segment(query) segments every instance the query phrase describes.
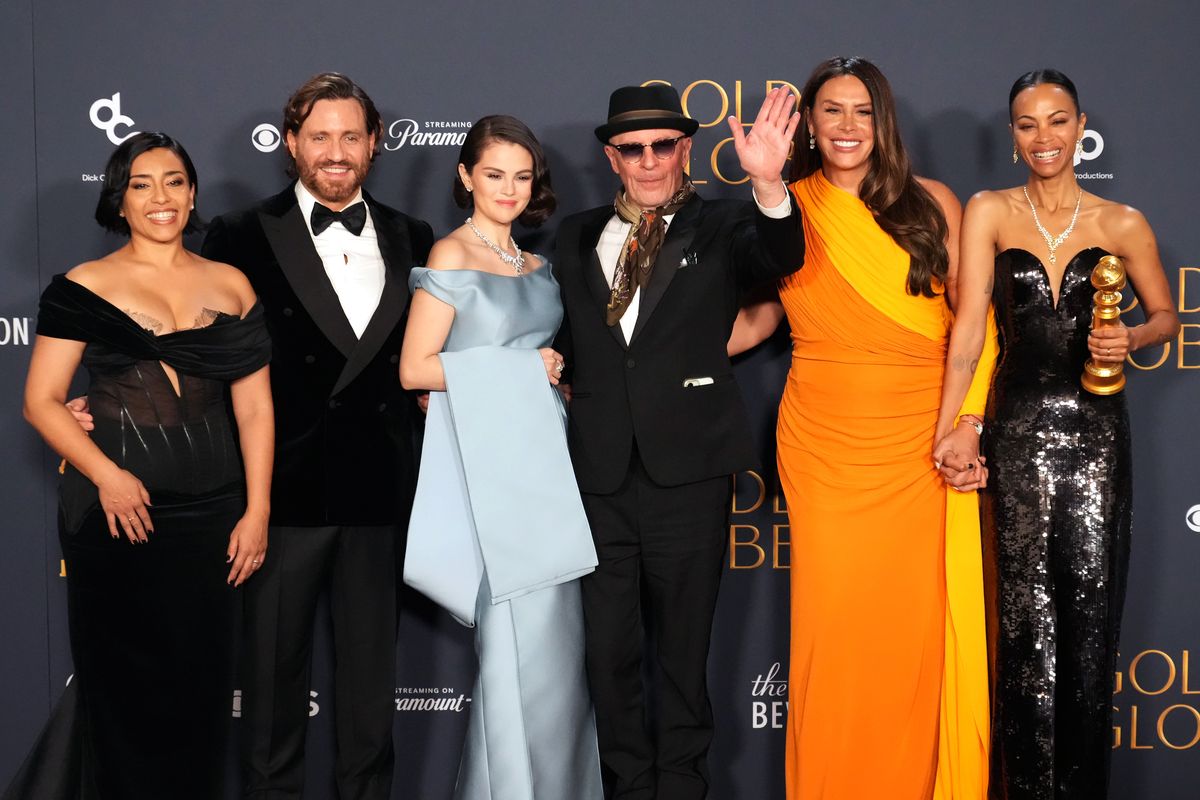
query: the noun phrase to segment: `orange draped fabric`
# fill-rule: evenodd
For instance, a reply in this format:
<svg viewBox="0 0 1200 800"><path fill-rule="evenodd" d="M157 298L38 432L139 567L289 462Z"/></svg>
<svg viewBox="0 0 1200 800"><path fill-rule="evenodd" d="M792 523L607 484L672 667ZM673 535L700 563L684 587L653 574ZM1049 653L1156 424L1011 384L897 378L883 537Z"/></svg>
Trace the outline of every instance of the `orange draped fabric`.
<svg viewBox="0 0 1200 800"><path fill-rule="evenodd" d="M792 329L793 359L779 411L778 461L791 527L792 628L787 755L788 800L929 800L982 799L986 784L987 694L976 494L949 497L931 458L951 315L942 299L909 296L904 289L910 258L878 225L861 200L835 187L818 172L792 186L804 218L807 252L804 268L783 282L780 295ZM990 344L963 412L981 413L993 352ZM955 534L947 537L948 501Z"/></svg>

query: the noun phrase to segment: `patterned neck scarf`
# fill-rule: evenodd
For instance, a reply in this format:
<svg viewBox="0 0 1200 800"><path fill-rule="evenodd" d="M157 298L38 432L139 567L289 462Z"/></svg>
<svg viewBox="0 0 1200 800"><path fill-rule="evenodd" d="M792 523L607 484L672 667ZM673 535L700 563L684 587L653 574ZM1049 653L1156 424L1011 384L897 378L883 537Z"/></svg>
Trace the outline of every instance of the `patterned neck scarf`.
<svg viewBox="0 0 1200 800"><path fill-rule="evenodd" d="M606 312L606 320L609 327L618 324L627 309L637 288L644 289L649 283L653 267L663 244L666 225L663 217L674 214L686 204L695 192L693 184L685 177L682 186L665 204L652 210L643 210L628 199L624 191L618 192L615 202L615 210L620 219L632 225L617 262Z"/></svg>

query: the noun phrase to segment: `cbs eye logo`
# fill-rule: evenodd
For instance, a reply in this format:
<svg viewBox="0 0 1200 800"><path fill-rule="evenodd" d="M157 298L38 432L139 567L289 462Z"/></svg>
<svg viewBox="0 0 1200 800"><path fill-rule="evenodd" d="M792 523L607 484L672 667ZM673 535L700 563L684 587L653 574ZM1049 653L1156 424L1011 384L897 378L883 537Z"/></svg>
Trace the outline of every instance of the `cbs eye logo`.
<svg viewBox="0 0 1200 800"><path fill-rule="evenodd" d="M1083 161L1088 161L1093 160L1099 157L1103 151L1104 147L1104 139L1099 133L1091 129L1086 129L1081 139L1081 147L1073 162L1074 166L1078 166Z"/></svg>
<svg viewBox="0 0 1200 800"><path fill-rule="evenodd" d="M1186 514L1185 521L1188 528L1194 532L1200 533L1200 503L1189 508Z"/></svg>
<svg viewBox="0 0 1200 800"><path fill-rule="evenodd" d="M251 135L251 143L257 150L264 153L268 153L277 149L281 142L282 138L280 131L273 125L269 123L264 123L255 127Z"/></svg>

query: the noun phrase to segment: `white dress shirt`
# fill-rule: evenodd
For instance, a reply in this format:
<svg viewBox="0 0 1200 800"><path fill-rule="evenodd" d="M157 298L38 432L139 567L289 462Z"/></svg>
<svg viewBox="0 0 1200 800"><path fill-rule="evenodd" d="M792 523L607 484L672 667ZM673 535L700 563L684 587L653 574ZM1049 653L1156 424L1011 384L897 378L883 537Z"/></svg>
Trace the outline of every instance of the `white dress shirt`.
<svg viewBox="0 0 1200 800"><path fill-rule="evenodd" d="M339 299L343 311L356 335L361 338L379 303L385 280L385 266L379 247L378 239L368 205L365 225L360 235L356 236L348 231L340 221L335 221L319 235L312 235L311 212L318 201L301 182L297 180L295 188L298 203L318 255L321 259L330 282ZM363 200L361 188L347 206Z"/></svg>
<svg viewBox="0 0 1200 800"><path fill-rule="evenodd" d="M611 289L617 264L621 251L632 225L614 214L602 231L595 249L607 284ZM626 310L619 321L626 343L631 341L633 331L637 321L640 304L640 293L635 283L632 297ZM763 207L755 195L755 202L761 212L769 218L781 219L791 214L790 198L786 196L780 204L771 208ZM665 226L669 228L674 215L663 216Z"/></svg>

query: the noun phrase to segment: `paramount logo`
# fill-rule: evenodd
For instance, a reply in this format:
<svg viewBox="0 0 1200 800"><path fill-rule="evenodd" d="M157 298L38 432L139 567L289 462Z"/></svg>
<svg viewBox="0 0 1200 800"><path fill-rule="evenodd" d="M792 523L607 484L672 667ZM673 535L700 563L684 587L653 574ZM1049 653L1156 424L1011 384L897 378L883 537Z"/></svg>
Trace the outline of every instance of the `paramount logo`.
<svg viewBox="0 0 1200 800"><path fill-rule="evenodd" d="M405 118L396 120L389 125L386 132L386 140L383 145L385 150L394 151L406 146L447 146L460 147L464 141L472 123L461 121L427 121L420 123L412 119Z"/></svg>
<svg viewBox="0 0 1200 800"><path fill-rule="evenodd" d="M395 706L397 712L442 712L459 713L467 709L471 701L469 697L457 692L452 688L435 688L401 687L396 689Z"/></svg>

